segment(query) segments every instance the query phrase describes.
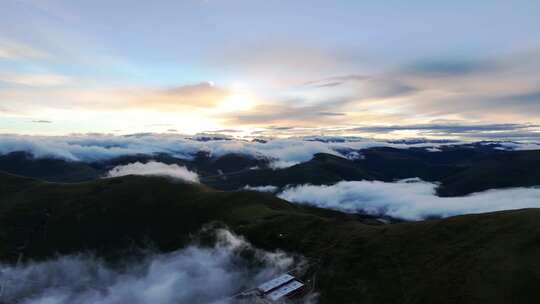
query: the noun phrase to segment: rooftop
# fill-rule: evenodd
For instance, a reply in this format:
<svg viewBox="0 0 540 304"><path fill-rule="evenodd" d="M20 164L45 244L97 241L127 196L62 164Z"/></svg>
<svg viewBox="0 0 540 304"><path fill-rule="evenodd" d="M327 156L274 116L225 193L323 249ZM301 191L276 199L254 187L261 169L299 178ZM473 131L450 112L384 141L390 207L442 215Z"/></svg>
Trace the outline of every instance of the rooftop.
<svg viewBox="0 0 540 304"><path fill-rule="evenodd" d="M295 280L294 280L278 288L266 295L267 298L273 301L276 301L282 298L303 287L305 285L300 282Z"/></svg>
<svg viewBox="0 0 540 304"><path fill-rule="evenodd" d="M288 274L284 274L280 276L264 283L258 286L257 289L263 293L266 293L276 288L293 280L295 278L294 277Z"/></svg>

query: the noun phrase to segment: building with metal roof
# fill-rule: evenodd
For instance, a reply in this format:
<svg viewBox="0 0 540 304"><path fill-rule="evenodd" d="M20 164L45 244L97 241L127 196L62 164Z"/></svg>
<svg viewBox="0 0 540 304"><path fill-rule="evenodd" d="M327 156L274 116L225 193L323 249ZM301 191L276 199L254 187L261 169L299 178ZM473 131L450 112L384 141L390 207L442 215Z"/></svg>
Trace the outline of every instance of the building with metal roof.
<svg viewBox="0 0 540 304"><path fill-rule="evenodd" d="M301 290L304 286L304 284L298 281L294 280L293 280L273 290L269 293L265 295L265 297L272 301L277 301L283 298L284 297L289 296Z"/></svg>
<svg viewBox="0 0 540 304"><path fill-rule="evenodd" d="M288 274L282 274L282 275L264 283L258 286L257 288L261 293L265 294L295 279L294 277Z"/></svg>

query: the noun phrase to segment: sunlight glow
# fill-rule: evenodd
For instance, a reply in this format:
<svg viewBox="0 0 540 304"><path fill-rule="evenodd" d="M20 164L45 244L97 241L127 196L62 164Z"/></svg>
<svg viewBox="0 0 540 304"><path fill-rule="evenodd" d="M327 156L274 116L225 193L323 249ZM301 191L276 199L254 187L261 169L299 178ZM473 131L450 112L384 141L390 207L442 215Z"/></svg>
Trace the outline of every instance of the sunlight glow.
<svg viewBox="0 0 540 304"><path fill-rule="evenodd" d="M252 96L248 94L241 94L235 93L224 98L218 105L216 109L220 112L229 112L242 111L246 111L254 107L255 103Z"/></svg>
<svg viewBox="0 0 540 304"><path fill-rule="evenodd" d="M247 111L252 109L256 104L256 97L250 93L246 84L242 82L234 82L231 86L231 94L227 96L222 100L218 104L214 111L221 113L229 113L239 111Z"/></svg>

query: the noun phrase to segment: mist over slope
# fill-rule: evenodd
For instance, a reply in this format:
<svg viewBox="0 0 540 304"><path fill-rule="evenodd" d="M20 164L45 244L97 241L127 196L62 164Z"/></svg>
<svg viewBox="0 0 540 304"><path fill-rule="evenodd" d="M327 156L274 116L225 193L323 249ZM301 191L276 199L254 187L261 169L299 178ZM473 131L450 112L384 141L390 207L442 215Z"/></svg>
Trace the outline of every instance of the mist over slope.
<svg viewBox="0 0 540 304"><path fill-rule="evenodd" d="M19 303L30 304L47 303L64 304L77 303L81 304L160 303L166 304L183 303L219 304L236 303L232 297L236 293L255 286L285 271L293 265L295 258L282 252L268 252L254 248L248 242L224 229L217 229L216 234L216 243L212 246L193 245L167 253L147 252L136 258L128 258L117 265L109 263L98 257L88 254L65 255L38 262L32 261L19 265L0 264L0 280L2 284L2 293L0 299L3 303Z"/></svg>
<svg viewBox="0 0 540 304"><path fill-rule="evenodd" d="M192 182L199 182L199 178L197 173L190 171L184 167L181 167L175 164L167 165L167 164L151 161L147 163L143 163L137 162L115 167L107 173L107 177L116 177L130 175L142 175L167 176L185 181Z"/></svg>

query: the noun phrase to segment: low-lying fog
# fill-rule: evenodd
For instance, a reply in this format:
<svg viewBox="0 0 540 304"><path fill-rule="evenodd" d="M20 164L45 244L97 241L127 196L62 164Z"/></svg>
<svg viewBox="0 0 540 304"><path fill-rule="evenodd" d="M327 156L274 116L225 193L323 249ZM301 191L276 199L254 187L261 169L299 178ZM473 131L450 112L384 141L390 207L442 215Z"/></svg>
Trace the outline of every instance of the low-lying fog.
<svg viewBox="0 0 540 304"><path fill-rule="evenodd" d="M283 252L268 252L254 248L242 238L220 228L217 232L217 244L212 247L206 247L195 244L183 249L168 253L158 253L146 254L142 259L125 261L119 265L112 266L101 259L89 254L70 255L39 262L30 262L19 265L0 265L0 282L1 286L0 303L41 304L143 304L154 303L167 304L190 303L203 303L224 304L233 302L231 296L240 291L250 288L283 272L301 260ZM247 250L251 251L250 255L240 254Z"/></svg>

